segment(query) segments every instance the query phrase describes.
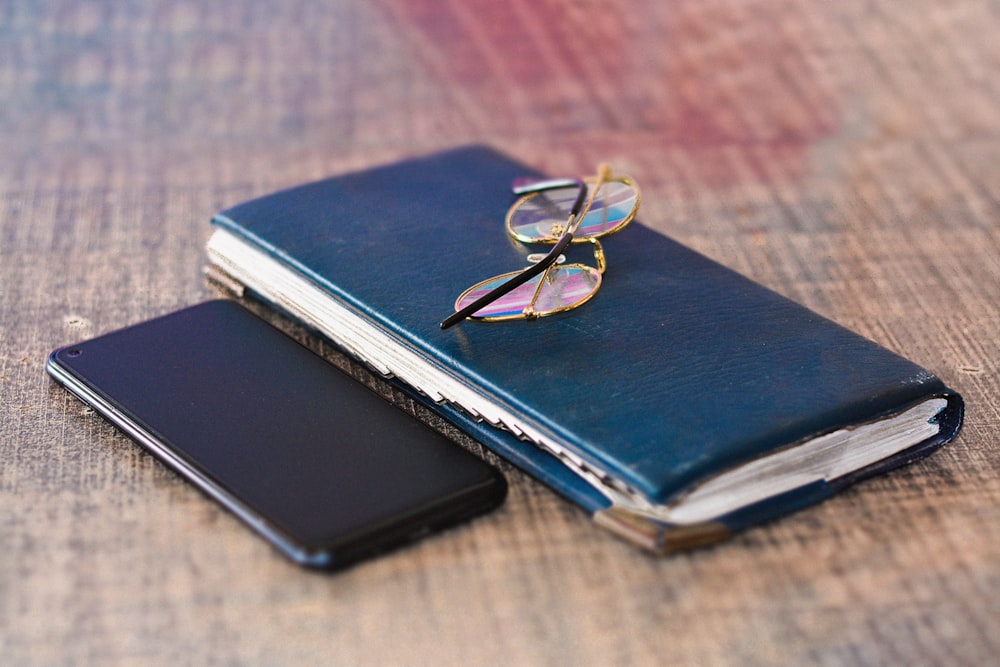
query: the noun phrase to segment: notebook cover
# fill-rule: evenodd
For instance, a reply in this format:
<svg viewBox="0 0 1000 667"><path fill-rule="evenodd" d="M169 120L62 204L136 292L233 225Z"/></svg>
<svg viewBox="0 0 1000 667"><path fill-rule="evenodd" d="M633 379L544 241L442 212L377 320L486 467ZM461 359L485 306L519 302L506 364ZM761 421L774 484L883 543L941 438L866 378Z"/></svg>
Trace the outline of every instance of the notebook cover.
<svg viewBox="0 0 1000 667"><path fill-rule="evenodd" d="M438 325L462 290L484 278L524 267L526 254L540 250L511 241L504 232L504 214L515 198L509 188L514 177L542 175L486 147L472 146L320 181L245 202L215 216L213 223L239 235L291 267L413 349L573 448L576 454L660 503L667 503L698 482L761 455L847 425L871 421L933 395L949 396L940 434L926 442L832 484L819 484L721 517L733 530L818 500L869 472L876 472L921 455L953 437L961 422L962 400L929 371L636 222L604 242L609 267L597 296L579 309L534 321L491 323L468 321L443 332ZM607 507L607 500L549 455L447 405L435 409L590 511ZM589 248L572 248L569 258L591 263Z"/></svg>

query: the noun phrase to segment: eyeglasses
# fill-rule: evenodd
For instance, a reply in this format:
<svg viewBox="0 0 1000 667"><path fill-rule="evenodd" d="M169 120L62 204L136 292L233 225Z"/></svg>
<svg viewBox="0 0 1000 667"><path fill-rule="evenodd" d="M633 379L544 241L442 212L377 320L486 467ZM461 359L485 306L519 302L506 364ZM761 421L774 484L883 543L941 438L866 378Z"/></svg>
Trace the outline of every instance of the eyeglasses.
<svg viewBox="0 0 1000 667"><path fill-rule="evenodd" d="M534 319L573 309L588 301L599 289L606 266L604 251L599 239L621 230L634 218L640 203L640 190L628 176L615 176L607 165L601 164L596 177L577 179L517 180L513 186L513 193L523 196L513 204L506 215L506 227L509 235L520 242L531 244L553 244L549 253L533 253L526 258L532 264L524 269L499 275L480 282L465 290L456 300L454 313L440 323L441 328L445 329L467 318L485 321L498 321L518 319ZM596 267L578 263L566 264L562 253L570 244L586 242L592 245Z"/></svg>

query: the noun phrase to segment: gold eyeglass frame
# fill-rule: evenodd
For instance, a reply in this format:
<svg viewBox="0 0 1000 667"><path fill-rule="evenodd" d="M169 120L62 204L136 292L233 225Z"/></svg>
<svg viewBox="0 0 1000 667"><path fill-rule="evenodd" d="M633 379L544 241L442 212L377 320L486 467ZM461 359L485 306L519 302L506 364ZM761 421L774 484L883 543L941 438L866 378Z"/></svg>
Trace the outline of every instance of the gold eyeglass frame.
<svg viewBox="0 0 1000 667"><path fill-rule="evenodd" d="M620 231L634 219L641 203L641 192L634 180L625 175L615 176L608 164L600 164L597 175L583 179L555 179L515 182L514 193L523 195L509 208L505 218L505 226L509 236L522 243L550 245L556 246L547 254L536 261L537 254L528 255L529 262L535 263L523 269L498 275L476 283L462 292L455 301L455 312L441 323L442 330L467 318L482 322L494 322L524 319L531 320L575 309L590 300L600 288L607 265L605 254L599 239ZM525 235L516 231L512 222L519 209L536 197L550 190L575 186L581 187L581 191L565 223L554 223L550 236L538 237ZM588 214L601 188L611 182L621 183L634 192L635 200L629 213L609 229L576 238L574 234ZM576 269L590 273L595 283L588 295L566 306L539 311L535 307L545 283L553 284L558 270ZM530 302L519 314L476 316L476 312L534 277L542 273ZM597 268L580 263L563 264L564 258L561 253L568 245L586 243L592 245ZM480 289L487 283L494 283L505 278L499 286L469 306L461 307L462 302L470 292Z"/></svg>

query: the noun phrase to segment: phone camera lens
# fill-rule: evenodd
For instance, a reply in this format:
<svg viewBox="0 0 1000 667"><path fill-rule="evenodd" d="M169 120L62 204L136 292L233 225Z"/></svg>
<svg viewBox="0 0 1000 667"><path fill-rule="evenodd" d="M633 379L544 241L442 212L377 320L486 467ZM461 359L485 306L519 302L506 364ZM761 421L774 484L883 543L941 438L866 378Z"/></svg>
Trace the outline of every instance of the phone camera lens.
<svg viewBox="0 0 1000 667"><path fill-rule="evenodd" d="M81 355L82 351L76 348L72 348L74 349L68 349L66 353L68 357L77 357Z"/></svg>

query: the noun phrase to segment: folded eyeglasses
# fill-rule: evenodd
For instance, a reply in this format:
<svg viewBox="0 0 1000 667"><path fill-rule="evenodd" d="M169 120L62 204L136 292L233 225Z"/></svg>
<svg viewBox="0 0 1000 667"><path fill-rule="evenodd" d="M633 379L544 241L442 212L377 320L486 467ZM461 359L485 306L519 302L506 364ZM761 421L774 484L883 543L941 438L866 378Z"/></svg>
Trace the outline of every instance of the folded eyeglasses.
<svg viewBox="0 0 1000 667"><path fill-rule="evenodd" d="M516 180L512 192L521 196L507 212L506 226L509 236L523 243L554 245L548 253L535 253L528 256L529 267L484 280L465 290L456 300L454 313L440 323L441 328L445 329L467 318L484 321L496 321L539 318L575 308L590 300L600 287L606 266L604 251L599 239L619 231L634 219L640 203L640 191L635 182L627 176L615 176L608 165L601 164L595 177L575 179ZM578 263L565 264L562 253L570 244L584 242L592 244L596 267Z"/></svg>

